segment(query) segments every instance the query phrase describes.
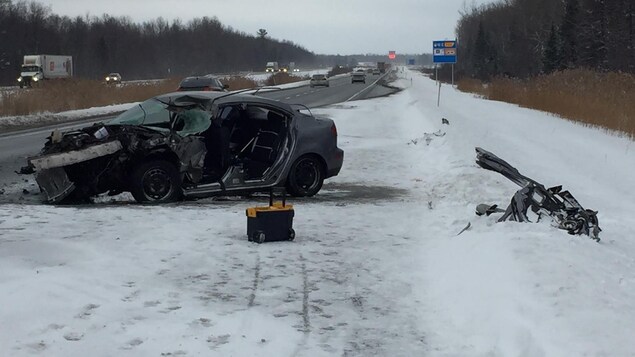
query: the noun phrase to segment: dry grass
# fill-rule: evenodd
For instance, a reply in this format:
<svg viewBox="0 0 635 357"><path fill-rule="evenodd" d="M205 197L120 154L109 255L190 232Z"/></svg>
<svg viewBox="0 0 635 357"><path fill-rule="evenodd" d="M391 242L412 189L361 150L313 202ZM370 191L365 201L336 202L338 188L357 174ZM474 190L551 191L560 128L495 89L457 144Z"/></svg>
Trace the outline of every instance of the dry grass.
<svg viewBox="0 0 635 357"><path fill-rule="evenodd" d="M142 101L160 94L172 92L177 89L181 79L174 78L161 81L130 83L125 83L121 85L107 85L99 81L82 79L78 79L41 82L36 88L0 93L0 116L16 116L48 112L54 113L71 110ZM230 90L237 90L258 87L257 83L250 79L242 77L231 77L223 80L223 84L228 84Z"/></svg>
<svg viewBox="0 0 635 357"><path fill-rule="evenodd" d="M32 89L16 91L2 94L0 98L1 105L0 110L0 116L14 116L48 112L56 112L140 101L144 100L157 95L173 91L178 87L179 80L175 79L146 83L119 85L107 85L99 81L79 79L71 80L47 81Z"/></svg>
<svg viewBox="0 0 635 357"><path fill-rule="evenodd" d="M279 72L269 77L265 83L268 86L274 86L283 84L292 83L305 80L306 78L299 77L290 75L290 74L282 72Z"/></svg>
<svg viewBox="0 0 635 357"><path fill-rule="evenodd" d="M461 90L480 94L489 99L502 101L517 104L521 106L550 112L572 120L625 133L635 139L635 75L623 73L600 73L588 70L577 69L559 72L522 81L518 80L500 78L485 86L473 80L463 80L458 84Z"/></svg>
<svg viewBox="0 0 635 357"><path fill-rule="evenodd" d="M221 78L222 83L229 85L229 91L238 90L252 88L257 87L258 83L251 79L243 77L237 76L234 76L222 79Z"/></svg>
<svg viewBox="0 0 635 357"><path fill-rule="evenodd" d="M486 94L486 86L480 81L476 79L469 78L465 78L457 82L457 88L462 91L467 92L474 93L485 96Z"/></svg>

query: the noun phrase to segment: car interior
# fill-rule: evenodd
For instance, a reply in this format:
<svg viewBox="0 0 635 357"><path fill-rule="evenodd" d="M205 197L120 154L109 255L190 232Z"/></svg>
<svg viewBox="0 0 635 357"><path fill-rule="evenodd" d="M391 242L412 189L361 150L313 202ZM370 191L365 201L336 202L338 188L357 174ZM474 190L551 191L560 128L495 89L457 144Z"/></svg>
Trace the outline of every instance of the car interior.
<svg viewBox="0 0 635 357"><path fill-rule="evenodd" d="M220 109L217 117L203 134L208 150L205 161L206 181L218 181L229 168L234 165L242 165L245 173L244 180L253 180L260 179L265 173L267 169L273 165L285 140L289 121L288 117L283 114L262 106L252 105L230 105Z"/></svg>

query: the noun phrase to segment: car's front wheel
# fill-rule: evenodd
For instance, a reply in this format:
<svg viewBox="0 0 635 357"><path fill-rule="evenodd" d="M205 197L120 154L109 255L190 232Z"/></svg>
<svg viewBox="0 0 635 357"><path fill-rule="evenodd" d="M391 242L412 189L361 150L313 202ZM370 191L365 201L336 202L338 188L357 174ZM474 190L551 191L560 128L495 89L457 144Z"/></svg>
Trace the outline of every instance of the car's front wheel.
<svg viewBox="0 0 635 357"><path fill-rule="evenodd" d="M287 189L290 194L297 197L309 197L317 194L323 185L324 177L324 171L320 160L314 156L303 156L296 161L292 166L287 179Z"/></svg>
<svg viewBox="0 0 635 357"><path fill-rule="evenodd" d="M182 194L180 174L175 166L170 162L163 160L153 160L144 162L135 168L131 176L131 192L136 201L141 202L151 202L156 203L173 202L179 200Z"/></svg>

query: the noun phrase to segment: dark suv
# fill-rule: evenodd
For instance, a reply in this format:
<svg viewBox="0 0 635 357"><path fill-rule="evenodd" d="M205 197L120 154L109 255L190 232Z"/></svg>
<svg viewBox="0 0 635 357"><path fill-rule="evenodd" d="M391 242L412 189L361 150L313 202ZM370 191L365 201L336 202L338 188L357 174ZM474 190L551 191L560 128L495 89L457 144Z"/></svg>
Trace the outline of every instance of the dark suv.
<svg viewBox="0 0 635 357"><path fill-rule="evenodd" d="M197 76L187 77L181 81L179 86L178 91L226 91L230 86L223 84L220 80L215 77L210 75L205 76Z"/></svg>

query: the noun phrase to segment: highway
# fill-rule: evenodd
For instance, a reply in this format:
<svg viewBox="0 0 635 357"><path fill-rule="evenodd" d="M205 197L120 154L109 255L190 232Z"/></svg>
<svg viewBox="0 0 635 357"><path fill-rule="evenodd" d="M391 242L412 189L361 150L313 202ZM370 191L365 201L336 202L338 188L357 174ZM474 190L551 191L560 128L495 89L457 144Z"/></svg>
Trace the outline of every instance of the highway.
<svg viewBox="0 0 635 357"><path fill-rule="evenodd" d="M0 134L0 203L14 201L16 197L10 194L11 187L26 180L33 186L32 175L20 176L14 173L26 164L26 157L37 154L42 147L47 136L55 129L64 131L92 124L94 122L110 120L113 116L91 119L2 134ZM352 100L358 100L387 95L393 93L394 89L375 84L379 76L368 75L365 83L351 83L350 76L335 77L330 79L330 87L314 87L304 86L293 88L257 93L260 95L291 104L303 104L310 108L320 107Z"/></svg>

